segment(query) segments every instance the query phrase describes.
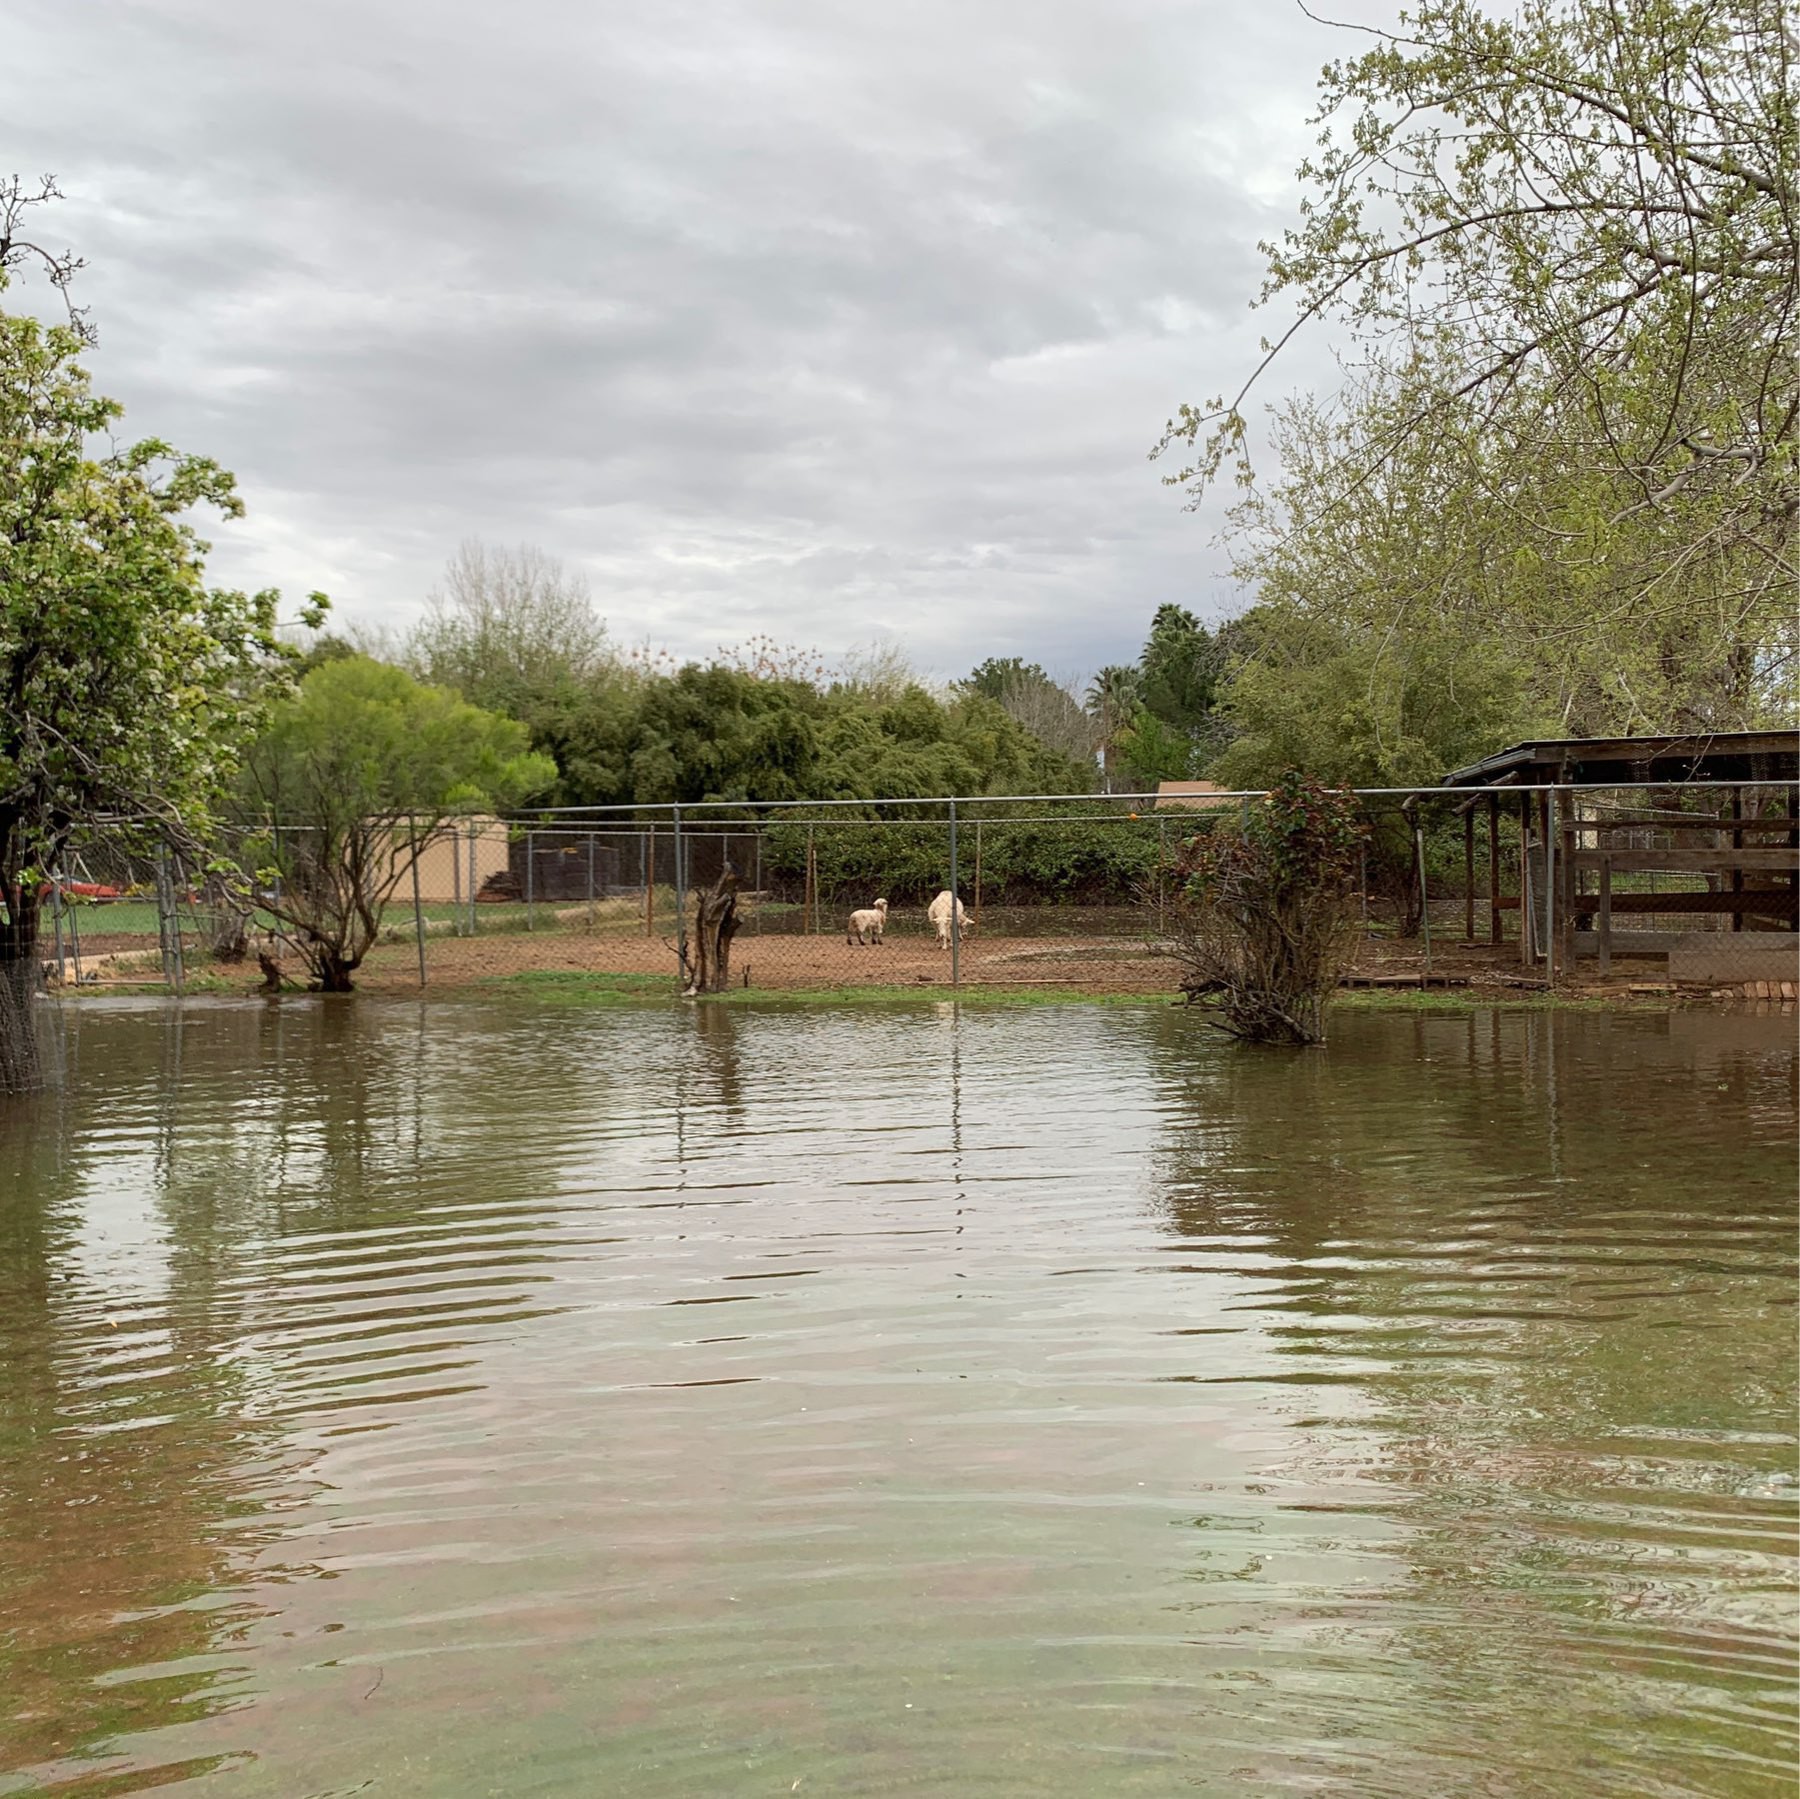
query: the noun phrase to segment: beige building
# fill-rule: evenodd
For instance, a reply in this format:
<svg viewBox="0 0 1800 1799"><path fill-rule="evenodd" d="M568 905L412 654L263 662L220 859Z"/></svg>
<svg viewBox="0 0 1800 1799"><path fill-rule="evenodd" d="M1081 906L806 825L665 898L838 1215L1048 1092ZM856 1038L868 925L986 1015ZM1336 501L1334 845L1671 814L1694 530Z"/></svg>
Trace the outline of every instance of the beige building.
<svg viewBox="0 0 1800 1799"><path fill-rule="evenodd" d="M468 899L471 882L477 895L488 878L509 868L508 828L505 822L491 816L475 816L446 821L421 851L418 862L420 899L427 904L458 903ZM395 890L396 901L411 899L410 877L403 873Z"/></svg>

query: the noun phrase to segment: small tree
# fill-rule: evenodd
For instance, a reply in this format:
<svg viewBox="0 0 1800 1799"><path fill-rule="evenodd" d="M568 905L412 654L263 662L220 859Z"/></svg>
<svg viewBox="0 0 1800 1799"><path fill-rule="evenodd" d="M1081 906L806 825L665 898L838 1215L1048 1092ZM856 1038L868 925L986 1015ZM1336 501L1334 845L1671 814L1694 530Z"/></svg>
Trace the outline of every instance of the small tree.
<svg viewBox="0 0 1800 1799"><path fill-rule="evenodd" d="M1354 795L1333 793L1290 770L1239 820L1221 816L1182 847L1166 951L1184 967L1183 992L1214 1011L1214 1022L1232 1035L1252 1041L1301 1045L1323 1041L1325 1012L1351 956L1356 933L1352 876L1365 828Z"/></svg>
<svg viewBox="0 0 1800 1799"><path fill-rule="evenodd" d="M280 708L246 759L243 788L251 828L249 857L271 881L262 901L323 991L345 992L378 934L383 911L423 850L453 814L516 804L554 779L554 763L527 750L524 726L468 704L450 691L420 684L403 671L358 656L326 662L309 673L294 699Z"/></svg>

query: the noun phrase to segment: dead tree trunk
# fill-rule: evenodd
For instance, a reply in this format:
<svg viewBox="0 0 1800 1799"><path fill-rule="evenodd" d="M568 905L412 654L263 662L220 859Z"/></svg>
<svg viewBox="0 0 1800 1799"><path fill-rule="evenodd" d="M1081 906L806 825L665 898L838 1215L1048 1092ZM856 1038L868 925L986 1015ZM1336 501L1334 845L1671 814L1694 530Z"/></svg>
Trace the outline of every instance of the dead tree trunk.
<svg viewBox="0 0 1800 1799"><path fill-rule="evenodd" d="M742 879L727 858L718 881L711 887L695 892L695 929L690 941L687 994L724 992L729 984L731 943L741 927L736 908Z"/></svg>

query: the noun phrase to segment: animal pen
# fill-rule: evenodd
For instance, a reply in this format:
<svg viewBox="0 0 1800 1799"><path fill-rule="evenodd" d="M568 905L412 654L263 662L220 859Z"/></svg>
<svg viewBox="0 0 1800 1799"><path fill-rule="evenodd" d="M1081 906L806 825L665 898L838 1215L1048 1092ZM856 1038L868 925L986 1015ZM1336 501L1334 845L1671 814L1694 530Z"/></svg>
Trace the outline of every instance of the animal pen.
<svg viewBox="0 0 1800 1799"><path fill-rule="evenodd" d="M639 991L1070 989L1170 993L1178 977L1164 951L1182 846L1198 832L1232 828L1263 796L1190 789L1186 792L624 806L441 821L424 856L397 870L356 986L376 992L602 976ZM1523 987L1631 979L1793 997L1800 842L1793 736L1761 733L1745 740L1619 740L1634 752L1587 744L1523 745L1431 788L1361 791L1371 833L1355 896L1363 933L1353 984ZM251 941L248 965L217 959L229 937L216 881L125 824L87 837L46 885L46 960L53 978L85 986L251 986L262 954L296 985L305 973L266 909L238 913ZM850 915L888 901L879 935L851 930Z"/></svg>
<svg viewBox="0 0 1800 1799"><path fill-rule="evenodd" d="M1475 934L1477 814L1485 816L1488 942L1501 946L1510 919L1521 965L1543 964L1551 980L1589 957L1602 978L1620 957L1665 962L1671 979L1695 982L1793 981L1800 950L1800 883L1796 877L1800 768L1793 731L1525 742L1445 777L1445 787L1467 791L1455 807L1463 822L1464 935ZM1515 878L1510 892L1502 892L1502 831L1516 831Z"/></svg>

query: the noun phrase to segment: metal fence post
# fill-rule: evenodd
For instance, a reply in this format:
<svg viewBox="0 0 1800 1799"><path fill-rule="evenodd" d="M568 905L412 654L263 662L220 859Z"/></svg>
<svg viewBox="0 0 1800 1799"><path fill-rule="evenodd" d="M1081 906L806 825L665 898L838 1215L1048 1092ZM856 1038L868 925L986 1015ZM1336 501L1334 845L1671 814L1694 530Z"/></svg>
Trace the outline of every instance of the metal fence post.
<svg viewBox="0 0 1800 1799"><path fill-rule="evenodd" d="M169 925L167 903L166 851L159 845L156 850L154 880L155 886L160 960L163 979L166 984L173 984L173 974L169 943Z"/></svg>
<svg viewBox="0 0 1800 1799"><path fill-rule="evenodd" d="M184 992L185 982L185 967L180 914L181 888L185 887L185 875L177 862L174 872L184 875L179 889L172 875L170 886L171 940L174 961L176 990L178 995Z"/></svg>
<svg viewBox="0 0 1800 1799"><path fill-rule="evenodd" d="M1415 842L1420 890L1421 924L1423 943L1423 984L1431 977L1432 965L1428 882L1422 819L1416 811L1414 817Z"/></svg>
<svg viewBox="0 0 1800 1799"><path fill-rule="evenodd" d="M415 922L419 983L421 987L425 987L427 978L426 940L422 906L419 858L423 847L418 841L415 821L413 832L411 876L412 900Z"/></svg>
<svg viewBox="0 0 1800 1799"><path fill-rule="evenodd" d="M591 831L587 833L586 846L586 892L588 929L591 934L595 927L595 857L594 836Z"/></svg>
<svg viewBox="0 0 1800 1799"><path fill-rule="evenodd" d="M478 865L477 857L479 828L475 820L470 820L467 852L468 866L468 879L467 883L469 914L469 934L472 938L477 933L476 901Z"/></svg>
<svg viewBox="0 0 1800 1799"><path fill-rule="evenodd" d="M685 914L685 872L683 866L683 846L680 804L672 806L673 824L673 850L678 964L681 976L685 982L688 966L687 940Z"/></svg>
<svg viewBox="0 0 1800 1799"><path fill-rule="evenodd" d="M534 930L534 861L535 833L528 829L526 833L525 848L526 873L525 884L526 928L528 932Z"/></svg>
<svg viewBox="0 0 1800 1799"><path fill-rule="evenodd" d="M960 985L960 909L958 889L958 851L956 802L952 797L948 802L949 830L949 884L951 897L950 922L952 966L952 986Z"/></svg>
<svg viewBox="0 0 1800 1799"><path fill-rule="evenodd" d="M1157 927L1159 936L1166 932L1166 889L1167 875L1166 820L1158 819L1157 907Z"/></svg>

